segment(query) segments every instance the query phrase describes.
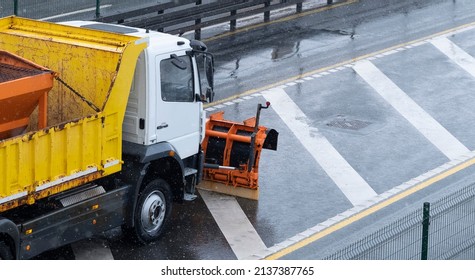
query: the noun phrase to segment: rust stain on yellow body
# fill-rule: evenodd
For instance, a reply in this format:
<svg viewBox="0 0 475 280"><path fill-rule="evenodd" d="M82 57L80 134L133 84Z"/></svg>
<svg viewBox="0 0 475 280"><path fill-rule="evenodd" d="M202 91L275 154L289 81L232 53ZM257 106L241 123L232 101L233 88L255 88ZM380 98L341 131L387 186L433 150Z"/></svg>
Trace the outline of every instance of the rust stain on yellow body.
<svg viewBox="0 0 475 280"><path fill-rule="evenodd" d="M135 37L14 17L0 18L0 50L5 50L54 71L58 77L100 109L100 113L95 111L62 83L56 82L48 95L48 114L46 128L39 130L34 112L26 132L22 135L0 140L0 212L49 196L121 170L122 136L122 124L137 59L140 53L147 45Z"/></svg>

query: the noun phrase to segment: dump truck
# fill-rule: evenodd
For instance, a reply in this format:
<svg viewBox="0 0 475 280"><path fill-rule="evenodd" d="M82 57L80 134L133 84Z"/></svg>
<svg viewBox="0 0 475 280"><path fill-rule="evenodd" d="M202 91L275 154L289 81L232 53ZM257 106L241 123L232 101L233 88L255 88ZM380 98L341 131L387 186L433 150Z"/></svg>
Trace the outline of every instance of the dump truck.
<svg viewBox="0 0 475 280"><path fill-rule="evenodd" d="M172 203L189 201L196 198L195 187L233 194L240 188L252 195L237 193L257 200L259 159L262 148L276 149L278 132L258 125L260 110L269 106L258 104L256 116L242 122L225 121L222 112L207 116L203 103L213 102L213 57L202 42L144 29L86 21L74 21L57 24L12 16L0 19L0 259L29 259L41 253L121 226L125 235L129 235L140 243L148 243L158 239L169 221Z"/></svg>

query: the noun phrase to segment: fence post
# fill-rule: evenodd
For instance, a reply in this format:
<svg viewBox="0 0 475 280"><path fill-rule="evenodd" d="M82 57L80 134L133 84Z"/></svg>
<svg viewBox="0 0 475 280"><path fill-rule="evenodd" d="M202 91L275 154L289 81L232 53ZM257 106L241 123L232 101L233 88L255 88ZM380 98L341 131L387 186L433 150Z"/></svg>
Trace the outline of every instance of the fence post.
<svg viewBox="0 0 475 280"><path fill-rule="evenodd" d="M194 36L196 40L201 40L201 28L195 28L195 36ZM195 25L197 25L201 24L201 18L195 20ZM196 3L196 5L201 5L202 3L202 1L201 0L197 0Z"/></svg>
<svg viewBox="0 0 475 280"><path fill-rule="evenodd" d="M18 0L14 0L14 15L17 16L18 16Z"/></svg>
<svg viewBox="0 0 475 280"><path fill-rule="evenodd" d="M100 16L100 0L96 0L96 9L95 14L96 18L99 18Z"/></svg>
<svg viewBox="0 0 475 280"><path fill-rule="evenodd" d="M236 19L232 19L231 21L230 19L230 31L234 31L236 29L237 25L237 21ZM237 11L236 10L232 10L230 13L231 16L233 16L237 15Z"/></svg>
<svg viewBox="0 0 475 280"><path fill-rule="evenodd" d="M270 11L265 11L264 14L264 21L267 22L270 20ZM264 4L264 5L266 8L270 6L271 2L272 1L266 1Z"/></svg>
<svg viewBox="0 0 475 280"><path fill-rule="evenodd" d="M301 2L302 3L297 3L296 6L296 11L297 13L301 13L303 9L303 3Z"/></svg>
<svg viewBox="0 0 475 280"><path fill-rule="evenodd" d="M422 245L421 256L421 260L427 260L428 258L429 229L430 221L430 203L426 201L423 205L423 219L422 224L423 222L422 235Z"/></svg>
<svg viewBox="0 0 475 280"><path fill-rule="evenodd" d="M157 15L159 15L164 14L164 10L159 10L161 11L157 11ZM158 28L157 31L159 32L163 32L164 30L164 28Z"/></svg>

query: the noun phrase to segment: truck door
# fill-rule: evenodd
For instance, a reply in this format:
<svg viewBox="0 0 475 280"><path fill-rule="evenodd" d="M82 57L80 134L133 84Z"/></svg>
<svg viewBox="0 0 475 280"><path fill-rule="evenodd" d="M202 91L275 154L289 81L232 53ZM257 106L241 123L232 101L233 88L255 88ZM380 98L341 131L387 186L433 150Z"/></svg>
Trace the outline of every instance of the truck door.
<svg viewBox="0 0 475 280"><path fill-rule="evenodd" d="M160 77L157 81L156 87L158 92L157 100L156 129L157 141L162 142L166 141L173 145L181 158L186 158L197 153L199 148L200 140L200 130L202 103L196 97L200 94L199 78L195 59L184 53L169 54L169 55L156 56L156 62L157 72Z"/></svg>

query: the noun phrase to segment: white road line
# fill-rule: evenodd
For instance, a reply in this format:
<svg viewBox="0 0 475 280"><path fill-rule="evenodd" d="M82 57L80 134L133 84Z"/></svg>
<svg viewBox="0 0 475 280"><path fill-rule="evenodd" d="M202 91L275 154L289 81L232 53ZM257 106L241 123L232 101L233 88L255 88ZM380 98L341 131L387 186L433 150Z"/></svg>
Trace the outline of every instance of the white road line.
<svg viewBox="0 0 475 280"><path fill-rule="evenodd" d="M113 260L114 258L110 249L105 240L99 239L92 239L90 240L84 240L71 244L76 260Z"/></svg>
<svg viewBox="0 0 475 280"><path fill-rule="evenodd" d="M356 63L353 69L391 105L417 129L444 154L451 160L470 151L439 123L434 119L383 73L373 64L367 60L363 60Z"/></svg>
<svg viewBox="0 0 475 280"><path fill-rule="evenodd" d="M446 37L440 37L430 41L434 46L458 65L474 77L475 77L475 58L473 57L455 44Z"/></svg>
<svg viewBox="0 0 475 280"><path fill-rule="evenodd" d="M234 197L211 192L203 190L199 190L201 196L229 244L236 256L239 260L248 259L254 252L267 249L266 246L250 222L240 206Z"/></svg>
<svg viewBox="0 0 475 280"><path fill-rule="evenodd" d="M286 124L313 157L340 189L353 205L361 204L377 195L375 191L369 185L351 166L331 144L317 129L310 126L307 122L307 117L286 93L283 89L272 89L263 93L263 96L270 102L272 107L275 111Z"/></svg>

